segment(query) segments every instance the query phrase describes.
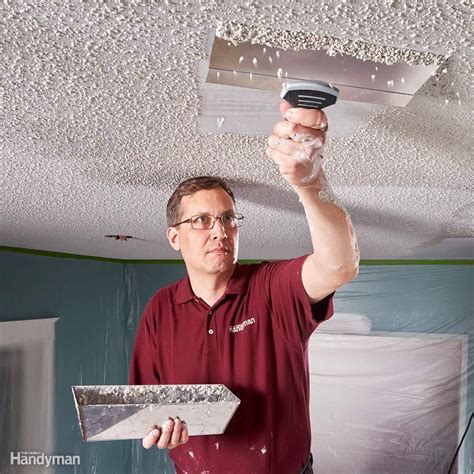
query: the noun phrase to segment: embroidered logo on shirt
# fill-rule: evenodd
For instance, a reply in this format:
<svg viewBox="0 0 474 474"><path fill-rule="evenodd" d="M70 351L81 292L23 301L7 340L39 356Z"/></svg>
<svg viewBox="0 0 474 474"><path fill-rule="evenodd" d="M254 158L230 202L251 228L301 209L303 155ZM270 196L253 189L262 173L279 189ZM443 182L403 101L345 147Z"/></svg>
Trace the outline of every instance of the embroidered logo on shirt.
<svg viewBox="0 0 474 474"><path fill-rule="evenodd" d="M251 318L246 320L242 323L237 325L229 326L229 332L232 333L239 332L245 329L246 326L253 324L256 322L254 318L253 317Z"/></svg>

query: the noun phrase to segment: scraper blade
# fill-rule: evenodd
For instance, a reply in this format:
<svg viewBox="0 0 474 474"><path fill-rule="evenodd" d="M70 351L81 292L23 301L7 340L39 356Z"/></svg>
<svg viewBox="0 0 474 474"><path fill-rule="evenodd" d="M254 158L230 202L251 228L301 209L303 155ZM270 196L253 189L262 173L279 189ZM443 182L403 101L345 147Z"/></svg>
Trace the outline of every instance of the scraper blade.
<svg viewBox="0 0 474 474"><path fill-rule="evenodd" d="M216 36L213 41L206 82L211 83L280 92L284 84L303 81L320 81L332 84L340 91L339 100L405 107L416 92L438 68L440 64L411 64L400 62L389 64L368 60L364 60L348 55L330 55L323 49L288 50L244 42L236 44Z"/></svg>

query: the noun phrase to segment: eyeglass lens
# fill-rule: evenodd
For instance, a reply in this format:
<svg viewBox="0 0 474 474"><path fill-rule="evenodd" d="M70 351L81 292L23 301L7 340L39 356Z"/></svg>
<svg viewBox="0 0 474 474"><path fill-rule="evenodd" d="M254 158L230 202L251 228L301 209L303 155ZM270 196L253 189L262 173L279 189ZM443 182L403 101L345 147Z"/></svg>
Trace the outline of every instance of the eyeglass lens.
<svg viewBox="0 0 474 474"><path fill-rule="evenodd" d="M191 217L191 223L193 228L198 229L209 229L213 227L215 220L219 219L224 227L225 228L234 228L240 225L240 221L239 216L228 214L224 214L218 217L206 215L200 215Z"/></svg>

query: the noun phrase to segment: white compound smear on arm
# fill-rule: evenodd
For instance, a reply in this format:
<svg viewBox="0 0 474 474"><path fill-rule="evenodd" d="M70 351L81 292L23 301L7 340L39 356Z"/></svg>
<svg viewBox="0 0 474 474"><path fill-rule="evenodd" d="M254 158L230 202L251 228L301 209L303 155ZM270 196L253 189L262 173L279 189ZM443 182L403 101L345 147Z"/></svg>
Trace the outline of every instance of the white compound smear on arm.
<svg viewBox="0 0 474 474"><path fill-rule="evenodd" d="M334 204L344 211L347 220L349 215L344 207L340 201L339 201L331 187L327 179L323 173L321 173L320 180L321 188L318 194L319 199L325 202Z"/></svg>
<svg viewBox="0 0 474 474"><path fill-rule="evenodd" d="M351 219L349 214L342 204L336 196L331 187L326 177L322 171L319 178L321 186L321 188L318 193L318 198L322 201L334 204L341 209L344 213L346 221L348 226L348 230L350 239L350 244L352 252L352 263L354 266L359 264L360 260L360 253L357 240ZM343 268L340 265L337 269Z"/></svg>

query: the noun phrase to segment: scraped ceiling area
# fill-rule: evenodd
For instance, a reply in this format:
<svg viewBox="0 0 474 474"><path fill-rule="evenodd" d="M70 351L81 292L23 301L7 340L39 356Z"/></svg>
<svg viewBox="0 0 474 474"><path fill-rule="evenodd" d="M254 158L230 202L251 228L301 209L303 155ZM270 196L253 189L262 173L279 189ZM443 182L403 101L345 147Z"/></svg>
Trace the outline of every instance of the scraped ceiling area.
<svg viewBox="0 0 474 474"><path fill-rule="evenodd" d="M246 217L241 232L240 258L280 258L311 252L309 233L299 200L265 155L266 135L224 133L225 127L205 134L197 125L201 100L198 84L198 66L209 59L209 30L215 29L220 21L237 21L249 25L327 35L353 41L361 40L388 47L406 48L450 57L403 108L386 106L377 108L347 136L337 135L337 117L331 122L323 163L332 187L351 215L357 234L362 258L473 258L472 147L470 78L472 74L472 51L469 45L470 2L344 1L232 1L166 1L157 3L105 2L3 2L0 14L2 60L0 65L2 104L0 131L0 245L106 257L146 259L179 258L166 241L165 205L171 192L182 179L203 174L218 175L228 179L235 189L239 210ZM125 241L103 238L107 234L131 235L138 238Z"/></svg>

